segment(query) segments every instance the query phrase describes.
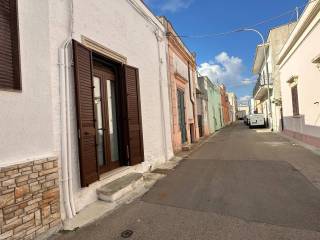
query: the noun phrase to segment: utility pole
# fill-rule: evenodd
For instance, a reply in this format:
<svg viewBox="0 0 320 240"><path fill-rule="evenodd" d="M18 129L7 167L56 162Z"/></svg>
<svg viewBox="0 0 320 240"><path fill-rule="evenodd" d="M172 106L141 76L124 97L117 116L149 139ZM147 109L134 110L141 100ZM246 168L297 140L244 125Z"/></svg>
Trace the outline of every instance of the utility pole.
<svg viewBox="0 0 320 240"><path fill-rule="evenodd" d="M272 108L270 94L270 80L269 69L267 59L266 45L265 42L263 35L257 30L252 28L246 28L242 29L239 29L238 32L252 31L253 32L257 33L260 37L262 41L263 45L264 55L264 60L266 65L267 83L268 96L269 108L267 103L267 107L268 119L267 119L269 122L269 114L270 116L271 127L271 131L273 131L273 123Z"/></svg>
<svg viewBox="0 0 320 240"><path fill-rule="evenodd" d="M299 7L296 7L295 11L296 9L296 18L298 22L299 19Z"/></svg>

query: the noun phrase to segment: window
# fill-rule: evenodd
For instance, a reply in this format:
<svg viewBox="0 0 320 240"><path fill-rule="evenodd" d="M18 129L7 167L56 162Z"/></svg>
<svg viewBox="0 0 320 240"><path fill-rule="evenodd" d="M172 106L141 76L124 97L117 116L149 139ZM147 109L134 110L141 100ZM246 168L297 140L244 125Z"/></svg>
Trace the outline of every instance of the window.
<svg viewBox="0 0 320 240"><path fill-rule="evenodd" d="M21 89L20 76L20 69L19 48L18 25L17 4L17 0L0 0L0 89L14 89L19 90Z"/></svg>
<svg viewBox="0 0 320 240"><path fill-rule="evenodd" d="M295 85L291 87L292 101L293 112L293 116L295 116L299 115L299 107L298 92L297 85Z"/></svg>

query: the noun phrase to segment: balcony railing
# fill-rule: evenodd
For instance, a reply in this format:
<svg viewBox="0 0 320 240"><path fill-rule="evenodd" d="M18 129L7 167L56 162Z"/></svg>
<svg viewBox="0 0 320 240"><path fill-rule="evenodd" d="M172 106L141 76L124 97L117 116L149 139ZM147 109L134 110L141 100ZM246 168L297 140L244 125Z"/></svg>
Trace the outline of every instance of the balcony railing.
<svg viewBox="0 0 320 240"><path fill-rule="evenodd" d="M257 92L258 92L260 88L265 87L267 87L268 82L267 81L267 77L261 74L260 74L256 82L255 86L253 90L253 96L255 96ZM269 74L269 84L272 85L273 83L273 81L272 74Z"/></svg>

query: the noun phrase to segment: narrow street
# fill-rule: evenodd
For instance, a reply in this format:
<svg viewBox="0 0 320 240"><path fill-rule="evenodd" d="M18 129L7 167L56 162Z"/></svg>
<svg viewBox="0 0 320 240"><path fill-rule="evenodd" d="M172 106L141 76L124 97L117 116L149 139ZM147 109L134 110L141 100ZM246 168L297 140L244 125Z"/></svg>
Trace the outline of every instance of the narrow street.
<svg viewBox="0 0 320 240"><path fill-rule="evenodd" d="M187 159L183 161L173 170L167 171L167 176L158 182L147 194L132 203L122 207L95 223L73 232L58 235L52 239L75 239L79 240L100 239L124 239L120 234L126 230L132 230L133 234L127 239L143 240L168 239L214 239L275 240L279 239L298 240L320 239L320 157L274 133L268 133L262 130L249 129L241 122L232 125L222 130L208 140Z"/></svg>

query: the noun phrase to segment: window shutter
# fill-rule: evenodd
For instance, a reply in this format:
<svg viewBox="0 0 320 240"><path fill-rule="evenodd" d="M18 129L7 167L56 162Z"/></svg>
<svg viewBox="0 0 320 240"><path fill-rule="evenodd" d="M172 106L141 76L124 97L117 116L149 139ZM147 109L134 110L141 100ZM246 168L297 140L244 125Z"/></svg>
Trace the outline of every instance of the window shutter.
<svg viewBox="0 0 320 240"><path fill-rule="evenodd" d="M93 90L92 57L91 51L76 41L73 41L74 57L74 63L76 94L78 122L79 140L79 153L81 182L81 186L85 187L98 180L98 172L96 150L96 140L95 117L94 113Z"/></svg>
<svg viewBox="0 0 320 240"><path fill-rule="evenodd" d="M18 24L17 4L17 0L0 0L0 88L11 89L21 89L20 78L20 64L19 47Z"/></svg>
<svg viewBox="0 0 320 240"><path fill-rule="evenodd" d="M291 90L292 96L292 100L293 114L294 116L299 115L299 108L298 93L297 85L296 85L292 87Z"/></svg>
<svg viewBox="0 0 320 240"><path fill-rule="evenodd" d="M126 94L127 111L128 121L128 142L127 149L129 157L130 164L135 165L140 163L144 161L143 138L142 126L141 115L139 84L139 76L138 69L130 66L124 65L125 86Z"/></svg>

